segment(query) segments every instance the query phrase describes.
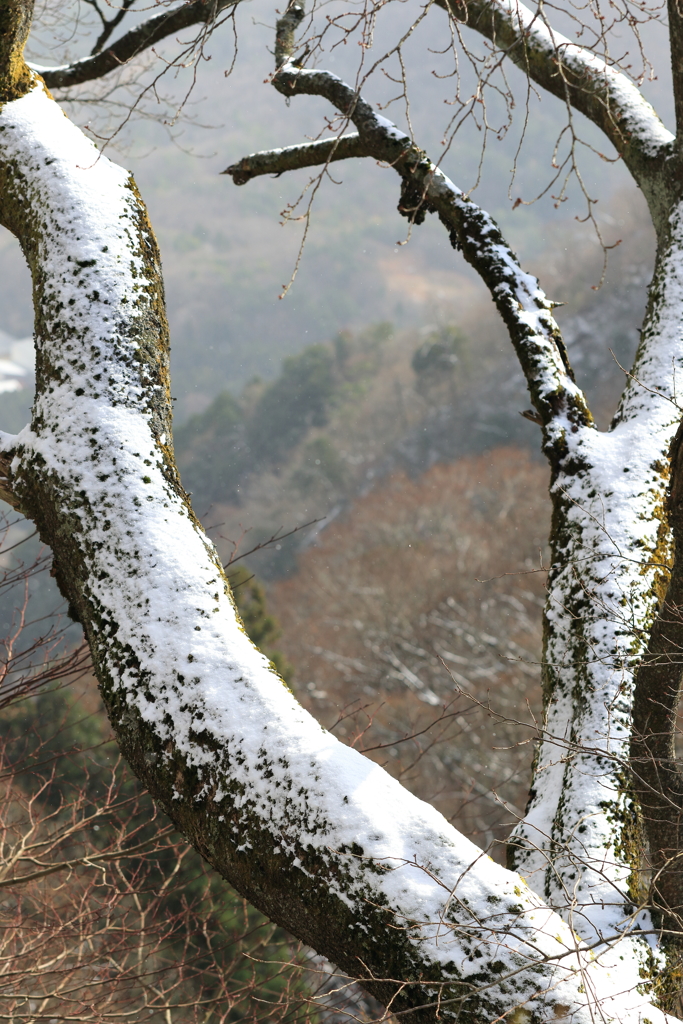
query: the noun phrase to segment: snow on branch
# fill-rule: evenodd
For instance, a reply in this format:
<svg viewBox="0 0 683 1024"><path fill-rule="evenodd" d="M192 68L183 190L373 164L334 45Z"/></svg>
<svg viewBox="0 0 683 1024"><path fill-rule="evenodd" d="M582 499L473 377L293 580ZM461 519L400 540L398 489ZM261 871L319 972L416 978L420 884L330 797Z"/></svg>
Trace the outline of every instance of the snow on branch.
<svg viewBox="0 0 683 1024"><path fill-rule="evenodd" d="M229 167L221 173L231 175L236 185L243 185L253 178L262 175L279 175L285 172L312 166L321 165L348 158L369 156L369 154L358 133L351 133L339 137L252 154Z"/></svg>
<svg viewBox="0 0 683 1024"><path fill-rule="evenodd" d="M542 425L548 428L549 443L561 439L565 429L593 423L585 398L575 382L558 325L552 314L553 306L533 276L525 273L494 220L446 177L413 142L337 76L324 70L306 70L284 59L272 82L287 97L300 94L319 95L331 102L358 130L358 134L253 154L226 169L238 185L261 173L279 174L291 169L317 165L348 156L370 156L394 168L403 180L399 211L413 223L422 223L427 212L436 213L448 231L453 247L463 250L463 255L484 280L507 326L528 383L531 397Z"/></svg>
<svg viewBox="0 0 683 1024"><path fill-rule="evenodd" d="M208 3L204 0L195 0L170 10L166 10L148 19L126 33L102 51L68 64L55 67L47 67L31 64L31 68L42 76L48 88L64 88L77 85L100 78L130 61L145 50L177 32L196 24L214 21L222 11L235 5L240 0L214 0Z"/></svg>
<svg viewBox="0 0 683 1024"><path fill-rule="evenodd" d="M435 0L454 20L484 35L538 84L554 95L572 105L602 129L636 177L653 159L670 153L674 137L665 127L657 113L633 82L621 71L553 29L548 23L542 4L534 12L517 0Z"/></svg>

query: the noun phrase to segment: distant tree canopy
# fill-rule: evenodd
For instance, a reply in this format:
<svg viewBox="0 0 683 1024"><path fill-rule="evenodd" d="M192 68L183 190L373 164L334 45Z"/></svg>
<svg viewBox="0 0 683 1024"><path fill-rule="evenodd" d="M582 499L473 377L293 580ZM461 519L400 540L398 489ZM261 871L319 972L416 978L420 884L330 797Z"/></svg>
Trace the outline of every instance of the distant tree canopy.
<svg viewBox="0 0 683 1024"><path fill-rule="evenodd" d="M239 398L226 391L221 392L206 409L176 429L174 434L176 455L189 491L193 493L200 515L213 503L240 503L242 486L248 476L267 470L281 471L292 453L312 429L326 426L331 410L345 388L377 373L379 366L371 356L392 335L392 324L379 323L364 331L355 348L349 332L342 332L331 345L315 344L284 360L280 374L273 382L264 385L260 380L251 381ZM323 438L311 441L311 460L338 483L341 469ZM456 344L448 339L460 336L456 328L445 328L446 344Z"/></svg>
<svg viewBox="0 0 683 1024"><path fill-rule="evenodd" d="M423 377L435 376L447 373L452 373L458 361L466 340L461 330L451 325L448 325L432 332L422 345L416 350L412 360L412 367L419 379Z"/></svg>
<svg viewBox="0 0 683 1024"><path fill-rule="evenodd" d="M247 474L268 468L276 469L311 428L325 426L329 406L342 380L332 349L322 345L315 345L285 360L279 377L265 387L250 407L245 396L240 400L225 391L218 395L207 409L176 430L176 451L190 491L195 492L202 502L239 502L240 485Z"/></svg>

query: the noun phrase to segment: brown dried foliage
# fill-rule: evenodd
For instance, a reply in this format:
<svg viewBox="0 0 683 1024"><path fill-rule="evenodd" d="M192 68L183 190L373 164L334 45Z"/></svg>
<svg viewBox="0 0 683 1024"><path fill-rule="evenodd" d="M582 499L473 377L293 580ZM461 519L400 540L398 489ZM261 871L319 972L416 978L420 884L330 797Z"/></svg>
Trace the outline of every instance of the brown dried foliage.
<svg viewBox="0 0 683 1024"><path fill-rule="evenodd" d="M449 465L437 465L415 481L400 474L387 479L320 535L318 544L303 555L297 575L271 587L271 607L283 626L282 650L295 667L296 693L326 726L379 761L420 796L431 801L466 834L481 841L503 840L516 816L523 811L540 702L541 611L546 577L541 567L548 524L547 471L519 449L503 448Z"/></svg>

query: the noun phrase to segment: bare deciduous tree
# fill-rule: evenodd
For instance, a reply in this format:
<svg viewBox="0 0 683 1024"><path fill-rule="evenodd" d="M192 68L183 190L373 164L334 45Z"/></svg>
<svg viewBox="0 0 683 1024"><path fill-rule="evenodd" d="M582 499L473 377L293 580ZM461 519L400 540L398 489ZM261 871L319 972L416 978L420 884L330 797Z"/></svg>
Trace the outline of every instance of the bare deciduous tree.
<svg viewBox="0 0 683 1024"><path fill-rule="evenodd" d="M17 436L2 435L3 497L33 520L53 551L57 580L87 635L103 696L123 753L184 835L246 898L361 983L395 1013L473 1021L658 1020L678 1003L682 894L680 827L683 791L673 749L673 727L681 676L680 449L676 370L680 373L683 245L681 147L609 48L613 28L638 29L653 13L640 4L563 9L575 39L564 37L549 23L547 4L530 10L515 0L447 0L419 9L414 21L439 16L450 41L471 56L465 34L478 33L488 42L472 97L458 96L459 112L473 117L508 60L566 104L571 147L557 178L576 169L574 109L599 126L648 200L658 240L657 260L640 346L609 430L600 433L573 374L549 298L521 265L493 219L457 187L411 138L375 111L364 92L373 84L366 58L380 5L364 5L315 25L295 0L278 20L273 85L287 97L318 95L331 105L333 137L246 157L228 169L235 182L350 157L370 157L400 175L400 212L416 225L433 212L491 292L524 371L552 473L553 518L544 651L545 717L527 813L510 838L511 871L502 868L377 767L321 729L300 707L240 627L222 567L182 491L173 459L167 335L159 257L146 212L131 176L105 158L63 114L45 89L93 79L181 27L198 24L195 48L227 5L212 2L170 5L82 61L37 75L21 57L33 14L31 0L1 0L0 10L0 178L2 222L19 238L34 280L37 389L32 424ZM330 26L361 40L362 61L353 85L316 66ZM669 11L675 106L680 128L683 115L683 16L673 2ZM408 30L390 49L400 65Z"/></svg>

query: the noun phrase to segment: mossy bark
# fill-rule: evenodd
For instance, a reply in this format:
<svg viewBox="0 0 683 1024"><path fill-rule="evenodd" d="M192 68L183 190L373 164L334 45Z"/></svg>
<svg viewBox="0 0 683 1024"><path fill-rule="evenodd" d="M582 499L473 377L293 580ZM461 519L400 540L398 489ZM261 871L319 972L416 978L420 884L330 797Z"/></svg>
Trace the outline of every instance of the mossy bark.
<svg viewBox="0 0 683 1024"><path fill-rule="evenodd" d="M10 101L24 95L30 87L32 76L23 58L24 49L31 26L33 12L34 0L0 0L0 103Z"/></svg>

